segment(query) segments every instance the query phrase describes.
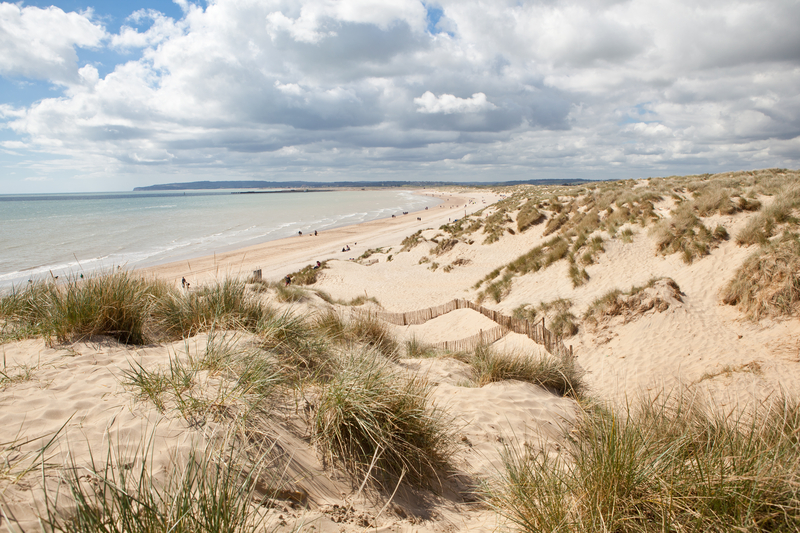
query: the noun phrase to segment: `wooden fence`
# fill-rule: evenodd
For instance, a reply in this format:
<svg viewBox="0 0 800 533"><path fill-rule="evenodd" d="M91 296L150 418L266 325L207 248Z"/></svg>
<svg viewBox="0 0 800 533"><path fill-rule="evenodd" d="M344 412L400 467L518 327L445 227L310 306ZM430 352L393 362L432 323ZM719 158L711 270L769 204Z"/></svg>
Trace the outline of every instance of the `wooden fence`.
<svg viewBox="0 0 800 533"><path fill-rule="evenodd" d="M425 309L402 313L392 313L377 311L367 311L367 313L389 323L397 325L420 325L430 320L458 309L469 309L479 312L499 325L503 329L525 335L542 346L551 354L564 357L573 357L572 347L567 348L564 344L562 338L546 328L544 318L540 322L532 323L526 319L519 319L507 316L464 299L455 299L447 303ZM452 343L465 342L469 339L463 339Z"/></svg>
<svg viewBox="0 0 800 533"><path fill-rule="evenodd" d="M509 330L500 326L485 331L481 330L478 334L463 339L452 341L446 341L430 345L435 349L456 352L464 352L474 350L479 344L490 344L499 340L508 334Z"/></svg>

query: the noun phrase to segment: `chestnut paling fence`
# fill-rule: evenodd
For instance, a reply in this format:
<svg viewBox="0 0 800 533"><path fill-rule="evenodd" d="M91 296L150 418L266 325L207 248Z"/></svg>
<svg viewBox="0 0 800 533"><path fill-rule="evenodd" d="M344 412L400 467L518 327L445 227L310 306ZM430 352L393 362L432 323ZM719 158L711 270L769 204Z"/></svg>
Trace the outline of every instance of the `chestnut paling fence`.
<svg viewBox="0 0 800 533"><path fill-rule="evenodd" d="M393 313L371 310L362 312L389 323L397 325L418 325L443 315L459 309L469 309L479 312L496 323L498 327L483 331L465 339L434 344L435 347L453 351L463 351L471 349L481 343L491 343L497 341L509 332L513 332L525 335L542 346L551 354L563 357L573 357L572 346L566 347L562 338L546 328L544 319L534 323L528 320L506 316L496 311L464 299L455 299L444 304L419 310L401 313Z"/></svg>

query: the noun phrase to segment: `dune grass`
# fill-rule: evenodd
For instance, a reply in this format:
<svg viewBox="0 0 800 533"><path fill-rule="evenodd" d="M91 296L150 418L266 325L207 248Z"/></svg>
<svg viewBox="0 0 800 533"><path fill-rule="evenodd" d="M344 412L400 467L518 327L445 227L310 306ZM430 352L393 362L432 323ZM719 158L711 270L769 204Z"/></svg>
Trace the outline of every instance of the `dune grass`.
<svg viewBox="0 0 800 533"><path fill-rule="evenodd" d="M501 353L486 345L479 345L472 353L456 355L456 357L472 366L474 374L473 378L477 386L483 386L490 383L508 380L517 380L537 384L561 396L571 396L577 398L582 396L584 389L581 373L573 359L569 358L559 358L552 356L534 356L522 353Z"/></svg>
<svg viewBox="0 0 800 533"><path fill-rule="evenodd" d="M679 252L685 263L690 264L695 260L705 256L723 240L727 238L727 232L713 232L694 214L690 208L686 207L675 210L671 218L660 223L653 230L657 240L657 250L664 255L668 255Z"/></svg>
<svg viewBox="0 0 800 533"><path fill-rule="evenodd" d="M168 293L156 303L153 313L157 325L169 339L176 339L209 330L212 326L221 329L241 329L252 330L263 317L266 310L259 300L257 295L247 290L246 282L236 279L226 279L218 283L201 286L192 291L172 291Z"/></svg>
<svg viewBox="0 0 800 533"><path fill-rule="evenodd" d="M302 285L310 285L316 283L319 275L321 271L328 268L327 261L321 261L319 267L312 265L308 265L298 271L289 274L293 284Z"/></svg>
<svg viewBox="0 0 800 533"><path fill-rule="evenodd" d="M736 306L750 318L756 320L766 317L778 317L797 316L800 312L800 236L788 233L784 238L764 246L747 258L723 290L722 295L724 303Z"/></svg>
<svg viewBox="0 0 800 533"><path fill-rule="evenodd" d="M565 452L558 456L520 447L506 448L503 478L490 492L489 501L521 531L587 532L716 531L797 531L800 526L800 490L797 485L800 451L797 445L800 432L800 407L796 401L783 398L737 417L720 414L686 402L658 399L640 402L622 413L601 408L584 411L578 431L582 437Z"/></svg>
<svg viewBox="0 0 800 533"><path fill-rule="evenodd" d="M187 342L184 357L177 354L170 357L168 368L155 367L147 368L137 361L131 361L129 369L123 371L123 384L134 392L139 399L151 401L161 413L166 412L168 408L174 408L186 419L195 422L209 418L217 419L232 415L241 408L248 410L267 410L267 404L284 380L284 375L277 363L276 358L241 341L237 332L219 332L212 329L203 351L193 354ZM210 375L220 378L218 385L211 389L199 386L197 379L198 373L206 370Z"/></svg>
<svg viewBox="0 0 800 533"><path fill-rule="evenodd" d="M253 329L268 310L259 302L257 294L247 291L245 281L229 279L190 291L181 291L163 282L124 271L87 276L83 279L69 279L63 284L38 282L0 298L0 316L5 322L6 335L22 332L45 337L49 342L67 343L99 336L110 336L123 343L138 345L178 339L212 328Z"/></svg>
<svg viewBox="0 0 800 533"><path fill-rule="evenodd" d="M72 533L154 533L173 532L240 533L260 531L266 516L256 509L275 492L263 487L279 486L275 477L268 469L267 453L253 460L241 454L229 442L211 443L203 447L195 445L185 460L175 459L164 474L152 462L154 442L152 438L133 453L123 453L110 447L104 461L96 461L93 455L89 467L80 467L73 462L61 471L62 485L56 492L46 493L46 513L41 522L46 529Z"/></svg>
<svg viewBox="0 0 800 533"><path fill-rule="evenodd" d="M588 323L597 324L602 317L620 316L637 310L642 313L655 307L659 312L667 309L669 305L660 295L655 297L644 307L642 297L645 289L654 287L657 283L662 282L666 289L670 292L672 297L679 301L683 301L680 288L675 281L670 278L663 278L653 277L644 286L633 286L626 292L619 289L612 289L592 302L584 313L583 320Z"/></svg>
<svg viewBox="0 0 800 533"><path fill-rule="evenodd" d="M544 314L548 319L547 327L556 335L560 337L569 337L576 334L579 329L576 316L571 311L572 301L568 299L560 298L552 301L540 303L539 308L540 314Z"/></svg>
<svg viewBox="0 0 800 533"><path fill-rule="evenodd" d="M517 215L517 229L519 232L523 232L531 227L544 221L546 216L537 209L536 200L530 199L522 206Z"/></svg>
<svg viewBox="0 0 800 533"><path fill-rule="evenodd" d="M404 342L405 356L407 358L424 358L435 357L437 354L435 349L431 346L419 340L416 336L412 336L410 339Z"/></svg>
<svg viewBox="0 0 800 533"><path fill-rule="evenodd" d="M429 406L430 386L422 378L409 378L395 371L387 359L374 350L349 350L337 360L337 368L332 378L322 389L313 426L314 439L329 461L341 465L356 478L368 475L380 483L403 479L417 485L437 485L437 474L447 470L453 441L449 423L440 411Z"/></svg>
<svg viewBox="0 0 800 533"><path fill-rule="evenodd" d="M0 312L8 324L56 342L70 342L100 335L110 336L124 343L143 344L151 338L153 324L151 318L156 302L170 293L170 288L162 282L142 278L123 271L104 276L89 276L84 279L72 278L61 284L50 282L39 282L33 283L0 298Z"/></svg>

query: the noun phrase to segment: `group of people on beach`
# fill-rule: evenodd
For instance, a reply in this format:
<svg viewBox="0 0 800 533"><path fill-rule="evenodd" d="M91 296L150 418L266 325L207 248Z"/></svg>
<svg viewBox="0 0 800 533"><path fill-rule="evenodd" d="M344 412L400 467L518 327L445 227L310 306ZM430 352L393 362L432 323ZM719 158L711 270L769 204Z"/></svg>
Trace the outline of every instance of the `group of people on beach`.
<svg viewBox="0 0 800 533"><path fill-rule="evenodd" d="M313 236L317 236L318 234L317 230L314 230L313 235ZM303 235L302 231L298 231L298 235L301 236Z"/></svg>
<svg viewBox="0 0 800 533"><path fill-rule="evenodd" d="M183 288L188 290L190 287L190 283L188 282L187 281L185 277L182 277L181 283Z"/></svg>

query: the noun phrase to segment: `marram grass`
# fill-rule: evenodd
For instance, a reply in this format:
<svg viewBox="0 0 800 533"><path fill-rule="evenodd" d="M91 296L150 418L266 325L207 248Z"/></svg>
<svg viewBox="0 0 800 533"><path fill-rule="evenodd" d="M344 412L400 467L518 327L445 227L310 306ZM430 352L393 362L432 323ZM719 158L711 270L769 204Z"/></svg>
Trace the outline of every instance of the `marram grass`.
<svg viewBox="0 0 800 533"><path fill-rule="evenodd" d="M453 439L448 422L441 411L430 405L430 385L421 378L409 378L398 373L387 359L374 350L349 350L338 359L336 372L321 392L313 425L314 439L328 460L341 465L357 478L369 475L379 482L392 482L401 478L414 484L436 484L438 474L448 468Z"/></svg>
<svg viewBox="0 0 800 533"><path fill-rule="evenodd" d="M578 430L579 439L558 456L521 447L506 448L502 477L488 492L489 502L521 532L636 532L691 531L792 532L800 530L800 447L800 408L795 400L781 398L736 418L678 400L644 400L623 412L600 408L584 411Z"/></svg>

